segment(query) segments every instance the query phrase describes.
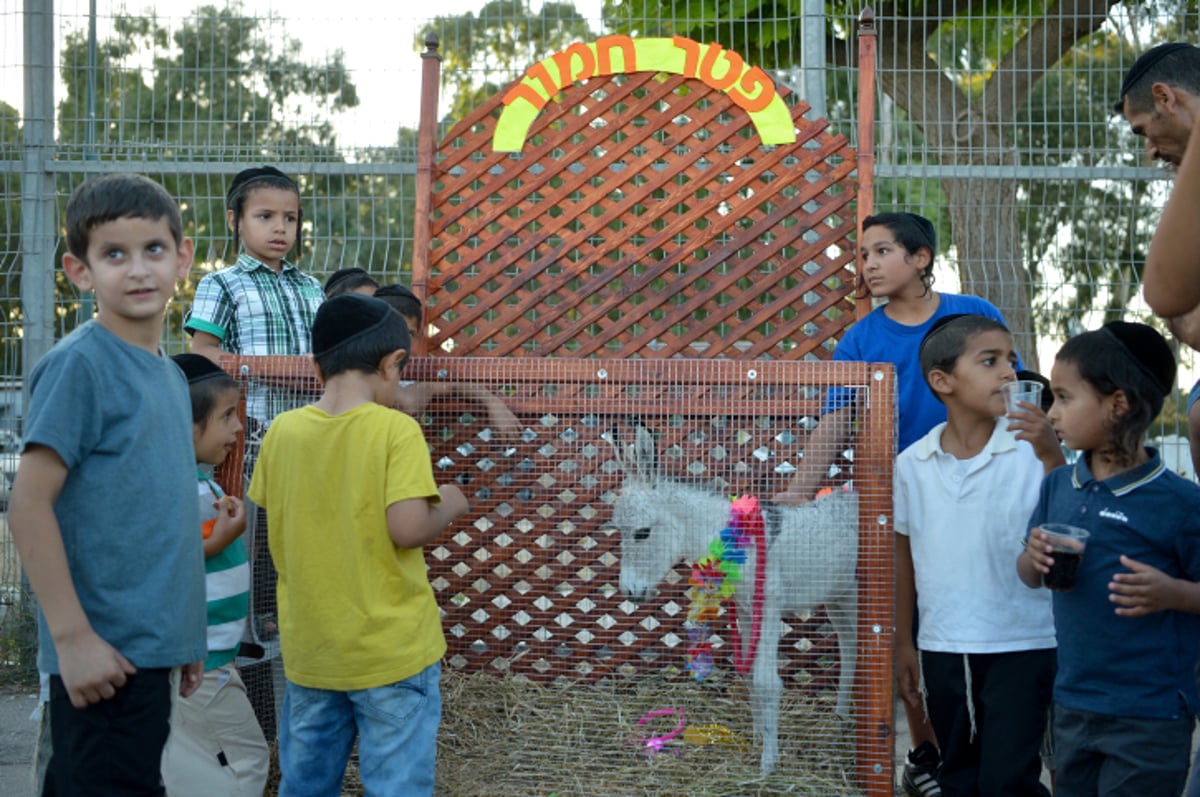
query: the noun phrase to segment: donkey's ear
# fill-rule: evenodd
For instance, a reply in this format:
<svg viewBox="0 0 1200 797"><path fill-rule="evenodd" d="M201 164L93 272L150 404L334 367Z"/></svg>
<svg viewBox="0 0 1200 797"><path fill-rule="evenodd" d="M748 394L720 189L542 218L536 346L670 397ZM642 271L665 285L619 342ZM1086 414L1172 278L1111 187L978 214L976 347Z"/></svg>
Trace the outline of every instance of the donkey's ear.
<svg viewBox="0 0 1200 797"><path fill-rule="evenodd" d="M636 430L634 443L628 447L628 455L639 477L648 481L656 479L658 475L656 447L653 433L646 427L639 425Z"/></svg>

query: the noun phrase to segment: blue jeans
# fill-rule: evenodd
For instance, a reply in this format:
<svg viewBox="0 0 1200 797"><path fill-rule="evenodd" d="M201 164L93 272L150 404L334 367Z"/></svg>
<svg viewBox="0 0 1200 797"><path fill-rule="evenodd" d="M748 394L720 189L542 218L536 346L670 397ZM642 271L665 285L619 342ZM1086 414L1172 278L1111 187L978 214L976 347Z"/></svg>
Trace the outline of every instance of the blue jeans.
<svg viewBox="0 0 1200 797"><path fill-rule="evenodd" d="M366 795L432 795L435 781L436 739L441 713L440 678L442 666L439 661L409 679L385 686L346 692L306 688L287 681L279 734L279 757L282 776L279 797L337 797L341 792L345 769L357 732L360 776Z"/></svg>

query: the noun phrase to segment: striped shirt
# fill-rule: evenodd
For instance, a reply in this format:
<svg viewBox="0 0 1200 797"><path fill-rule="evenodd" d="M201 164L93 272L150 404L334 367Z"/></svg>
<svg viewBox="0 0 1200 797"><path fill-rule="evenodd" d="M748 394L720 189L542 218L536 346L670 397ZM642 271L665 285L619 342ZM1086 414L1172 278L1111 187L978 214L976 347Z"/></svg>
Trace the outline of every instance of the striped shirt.
<svg viewBox="0 0 1200 797"><path fill-rule="evenodd" d="M245 630L249 609L250 571L247 553L242 539L238 536L223 551L205 560L207 613L207 646L208 654L204 667L207 672L232 662L235 658ZM210 529L220 513L217 505L224 494L209 474L198 468L200 509L203 529Z"/></svg>
<svg viewBox="0 0 1200 797"><path fill-rule="evenodd" d="M273 355L303 355L311 352L311 329L318 308L325 298L320 281L301 272L292 264L285 261L280 274L243 252L234 265L204 276L197 286L193 304L185 320L184 328L190 332L205 332L217 338L222 349L234 354L258 356ZM304 399L262 387L250 386L247 390L247 415L265 424L280 412L305 403Z"/></svg>

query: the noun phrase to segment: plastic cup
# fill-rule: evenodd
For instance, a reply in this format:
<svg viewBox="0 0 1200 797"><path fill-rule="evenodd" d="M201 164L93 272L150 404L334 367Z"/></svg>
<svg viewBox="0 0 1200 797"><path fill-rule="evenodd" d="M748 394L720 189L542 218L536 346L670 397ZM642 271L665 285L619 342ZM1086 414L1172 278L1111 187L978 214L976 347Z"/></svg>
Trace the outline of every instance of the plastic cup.
<svg viewBox="0 0 1200 797"><path fill-rule="evenodd" d="M1005 400L1006 414L1024 409L1018 406L1017 402L1028 402L1040 408L1041 404L1041 395L1043 387L1040 382L1029 380L1019 380L1006 383L1002 386L1002 392Z"/></svg>
<svg viewBox="0 0 1200 797"><path fill-rule="evenodd" d="M1052 556L1054 560L1049 573L1043 575L1043 586L1058 591L1069 591L1075 586L1077 574L1090 533L1085 529L1062 523L1047 523L1040 526L1041 530L1046 534L1053 549Z"/></svg>

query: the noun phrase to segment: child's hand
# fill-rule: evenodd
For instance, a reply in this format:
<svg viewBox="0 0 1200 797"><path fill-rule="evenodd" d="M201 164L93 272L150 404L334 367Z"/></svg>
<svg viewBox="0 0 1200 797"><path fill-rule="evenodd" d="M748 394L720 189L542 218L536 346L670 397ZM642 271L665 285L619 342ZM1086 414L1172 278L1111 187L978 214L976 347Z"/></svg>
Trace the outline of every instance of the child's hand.
<svg viewBox="0 0 1200 797"><path fill-rule="evenodd" d="M1052 554L1053 548L1046 533L1036 526L1030 533L1025 549L1025 554L1033 568L1043 576L1049 573L1054 561Z"/></svg>
<svg viewBox="0 0 1200 797"><path fill-rule="evenodd" d="M217 502L216 507L219 513L214 526L213 536L220 540L231 542L244 532L246 525L245 505L241 500L233 496L226 495Z"/></svg>
<svg viewBox="0 0 1200 797"><path fill-rule="evenodd" d="M203 680L204 668L204 661L200 661L184 665L181 669L181 675L179 689L179 694L181 698L186 698L191 696L200 686Z"/></svg>
<svg viewBox="0 0 1200 797"><path fill-rule="evenodd" d="M479 399L484 406L488 415L489 424L502 440L518 440L522 431L520 423L515 415L500 398L487 391L480 391Z"/></svg>
<svg viewBox="0 0 1200 797"><path fill-rule="evenodd" d="M111 699L119 688L125 685L127 677L136 673L137 668L90 628L75 635L54 640L59 662L60 674L72 705L79 710L106 699Z"/></svg>
<svg viewBox="0 0 1200 797"><path fill-rule="evenodd" d="M1179 580L1170 577L1158 569L1122 555L1119 561L1132 572L1115 574L1109 584L1109 601L1117 605L1115 612L1119 616L1138 617L1161 611L1178 608L1180 604Z"/></svg>
<svg viewBox="0 0 1200 797"><path fill-rule="evenodd" d="M895 659L895 670L898 692L905 703L914 708L921 707L919 659L915 648L910 644L901 644L896 646Z"/></svg>
<svg viewBox="0 0 1200 797"><path fill-rule="evenodd" d="M467 499L459 487L455 484L445 484L437 487L442 500L439 507L444 514L446 524L466 513L470 507Z"/></svg>
<svg viewBox="0 0 1200 797"><path fill-rule="evenodd" d="M1016 439L1028 442L1048 470L1066 463L1058 437L1046 414L1037 406L1028 402L1017 402L1018 409L1006 415L1009 428L1015 432Z"/></svg>

